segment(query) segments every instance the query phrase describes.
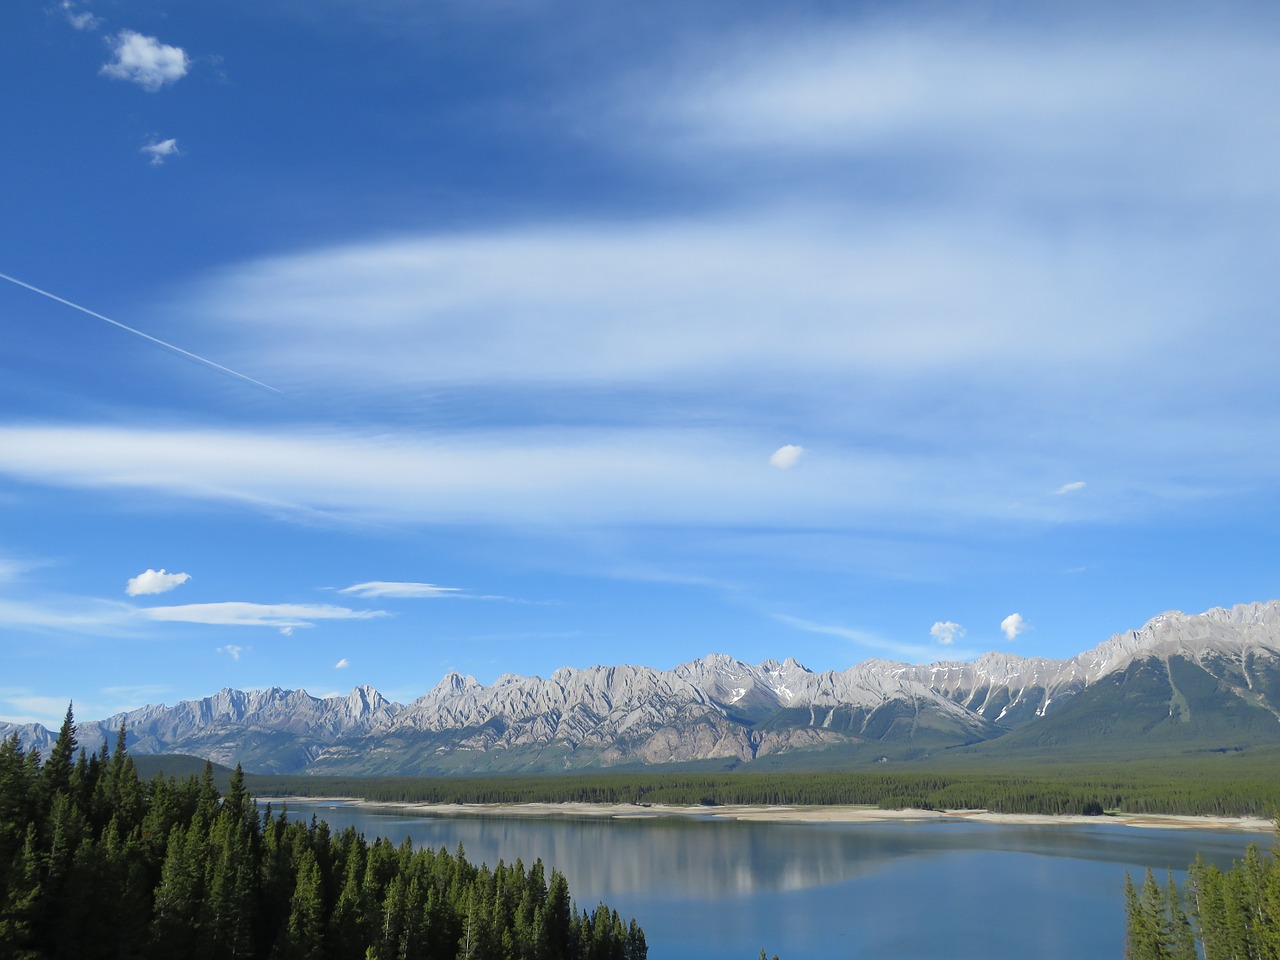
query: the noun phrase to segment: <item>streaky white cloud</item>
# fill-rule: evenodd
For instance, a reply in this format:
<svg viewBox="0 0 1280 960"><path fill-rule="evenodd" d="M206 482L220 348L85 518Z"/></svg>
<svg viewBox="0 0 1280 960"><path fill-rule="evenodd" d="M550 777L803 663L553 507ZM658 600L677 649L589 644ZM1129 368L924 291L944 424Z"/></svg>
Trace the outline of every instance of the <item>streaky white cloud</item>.
<svg viewBox="0 0 1280 960"><path fill-rule="evenodd" d="M235 661L239 661L242 654L247 648L241 646L228 644L229 645L222 646L215 648L215 652L228 655Z"/></svg>
<svg viewBox="0 0 1280 960"><path fill-rule="evenodd" d="M957 639L963 638L967 632L963 626L953 621L937 621L930 627L930 634L939 644L950 645Z"/></svg>
<svg viewBox="0 0 1280 960"><path fill-rule="evenodd" d="M984 183L983 204L1015 194L1118 195L1137 201L1182 185L1193 198L1216 192L1242 198L1261 187L1274 197L1276 180L1261 160L1276 144L1275 131L1264 127L1265 91L1280 78L1270 39L1223 30L1189 30L1168 20L1157 29L1122 28L1104 39L1064 23L1059 30L1021 31L1012 26L978 31L921 24L822 26L755 34L674 66L666 64L664 77L642 75L619 91L619 124L691 163L731 152L740 163L755 158L804 164L860 156L875 164L909 156L914 167L945 163L929 184L944 191ZM1149 161L1167 159L1157 171Z"/></svg>
<svg viewBox="0 0 1280 960"><path fill-rule="evenodd" d="M156 37L147 36L132 30L124 29L109 40L114 60L104 65L100 71L103 76L135 83L151 93L157 91L167 84L174 83L187 74L191 62L183 49L160 42Z"/></svg>
<svg viewBox="0 0 1280 960"><path fill-rule="evenodd" d="M440 598L460 596L462 592L460 588L441 586L429 583L373 581L354 585L340 589L339 593L352 595L362 598Z"/></svg>
<svg viewBox="0 0 1280 960"><path fill-rule="evenodd" d="M138 612L143 618L164 622L180 622L221 626L244 626L289 629L312 626L316 621L331 620L362 620L387 616L385 611L359 611L333 605L283 604L269 604L235 601L225 601L174 606L142 608Z"/></svg>
<svg viewBox="0 0 1280 960"><path fill-rule="evenodd" d="M168 158L179 155L176 138L170 138L164 140L154 141L143 146L139 151L149 157L149 162L154 166L162 165Z"/></svg>
<svg viewBox="0 0 1280 960"><path fill-rule="evenodd" d="M898 531L926 529L942 517L951 523L1056 523L1065 518L1056 499L1041 496L1056 449L1006 462L989 450L915 444L913 449L845 445L795 471L785 485L760 467L760 437L705 428L672 429L616 428L477 430L451 435L393 432L365 435L273 430L151 430L92 424L73 426L0 426L0 474L62 487L135 492L222 503L315 522L408 522L518 525L663 524L709 526L746 523L769 528L820 524L835 529ZM1130 520L1232 492L1270 477L1280 481L1280 446L1257 442L1277 425L1236 423L1226 434L1200 429L1206 454L1190 467L1149 421L1144 436L1119 433L1108 469L1119 472L1106 497L1091 497L1069 519ZM1181 473L1176 484L1167 479L1174 465Z"/></svg>
<svg viewBox="0 0 1280 960"><path fill-rule="evenodd" d="M54 696L42 695L26 689L18 688L9 688L0 691L0 721L19 724L37 723L56 731L65 715L68 704L73 699L69 696Z"/></svg>
<svg viewBox="0 0 1280 960"><path fill-rule="evenodd" d="M842 638L869 649L887 651L896 656L905 658L912 662L927 662L937 654L936 649L928 646L901 643L867 631L835 625L823 624L787 615L775 614L774 619L799 629L814 633ZM967 651L953 651L956 657L966 657L972 655Z"/></svg>
<svg viewBox="0 0 1280 960"><path fill-rule="evenodd" d="M0 554L0 583L14 581L18 579L32 564L14 559Z"/></svg>
<svg viewBox="0 0 1280 960"><path fill-rule="evenodd" d="M1000 627L1006 638L1011 641L1015 639L1027 630L1028 626L1021 614L1017 613L1013 613L1006 617L1001 622Z"/></svg>
<svg viewBox="0 0 1280 960"><path fill-rule="evenodd" d="M1074 481L1062 485L1054 491L1055 495L1063 495L1075 492L1084 489L1087 484L1083 481Z"/></svg>
<svg viewBox="0 0 1280 960"><path fill-rule="evenodd" d="M63 0L61 8L69 24L75 29L85 31L96 30L103 21L98 17L90 12L81 10L70 0Z"/></svg>
<svg viewBox="0 0 1280 960"><path fill-rule="evenodd" d="M72 633L92 633L101 635L124 636L137 632L137 608L127 603L80 597L57 597L44 603L24 602L0 598L0 626Z"/></svg>
<svg viewBox="0 0 1280 960"><path fill-rule="evenodd" d="M1113 265L1100 264L1096 247L1051 245L1020 223L960 220L943 211L886 221L870 212L855 225L800 209L715 219L570 228L536 227L463 235L406 237L311 251L246 264L193 287L181 310L242 339L241 358L284 386L339 385L382 392L409 384L659 383L721 380L826 392L826 376L927 377L947 369L970 378L977 367L1036 365L1052 355L1061 363L1090 363L1136 352L1197 321L1201 306L1221 319L1216 299L1168 295L1152 275L1175 269L1205 275L1203 238L1144 236L1152 260L1117 254ZM1134 284L1143 286L1145 311L1131 309Z"/></svg>
<svg viewBox="0 0 1280 960"><path fill-rule="evenodd" d="M131 706L111 710L113 713L156 702L158 698L169 692L171 687L159 684L129 684L103 687L99 692L110 698L129 702Z"/></svg>
<svg viewBox="0 0 1280 960"><path fill-rule="evenodd" d="M779 469L787 470L795 466L801 457L806 452L804 447L792 444L787 444L777 449L770 457L769 461L771 465Z"/></svg>
<svg viewBox="0 0 1280 960"><path fill-rule="evenodd" d="M347 669L349 666L349 660L345 657L341 659L334 665L334 669Z"/></svg>
<svg viewBox="0 0 1280 960"><path fill-rule="evenodd" d="M74 712L77 720L108 718L133 709L158 702L171 688L156 684L139 684L120 686L108 686L94 692L91 700L82 688L74 699ZM0 688L0 721L15 723L37 723L52 731L57 730L73 697L69 695L53 696L21 687Z"/></svg>
<svg viewBox="0 0 1280 960"><path fill-rule="evenodd" d="M148 568L146 571L128 580L125 591L128 596L154 595L170 591L190 580L190 575L186 573L167 573L165 569L156 570Z"/></svg>
<svg viewBox="0 0 1280 960"><path fill-rule="evenodd" d="M0 473L61 486L140 491L240 504L267 511L333 520L519 524L543 528L549 524L660 523L708 525L749 523L774 527L819 523L919 526L940 515L954 519L1010 518L1010 502L1035 485L1010 470L993 476L964 455L852 450L825 453L780 489L775 477L759 469L759 438L709 430L595 429L476 431L451 437L408 433L367 436L254 431L151 431L102 426L60 427L0 427ZM1019 517L1042 522L1056 519L1041 503L1032 502Z"/></svg>

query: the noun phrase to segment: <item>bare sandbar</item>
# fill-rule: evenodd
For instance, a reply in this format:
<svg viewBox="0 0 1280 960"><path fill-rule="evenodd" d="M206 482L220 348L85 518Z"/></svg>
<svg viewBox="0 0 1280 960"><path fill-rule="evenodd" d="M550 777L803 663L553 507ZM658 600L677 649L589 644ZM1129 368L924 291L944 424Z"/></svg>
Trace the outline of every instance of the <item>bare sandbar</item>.
<svg viewBox="0 0 1280 960"><path fill-rule="evenodd" d="M1165 829L1214 829L1271 833L1277 829L1274 820L1255 817L1195 816L1125 813L1121 812L1097 816L994 813L986 810L887 810L872 806L826 805L752 805L748 804L692 805L564 802L496 803L461 803L387 802L348 797L291 797L271 799L273 803L318 803L339 801L368 808L411 810L417 814L448 816L593 817L623 819L677 817L787 823L861 823L950 820L960 820L1019 825L1078 825L1111 823L1129 826Z"/></svg>

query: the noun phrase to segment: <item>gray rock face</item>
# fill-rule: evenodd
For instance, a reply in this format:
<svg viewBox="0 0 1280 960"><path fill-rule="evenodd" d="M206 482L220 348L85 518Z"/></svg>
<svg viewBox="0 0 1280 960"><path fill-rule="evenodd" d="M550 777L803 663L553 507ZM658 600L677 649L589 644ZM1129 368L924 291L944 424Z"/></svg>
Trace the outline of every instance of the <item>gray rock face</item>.
<svg viewBox="0 0 1280 960"><path fill-rule="evenodd" d="M264 772L325 771L395 770L411 756L418 771L451 763L454 769L484 769L498 757L526 757L529 770L553 754L559 767L720 759L746 761L773 753L871 741L961 744L985 740L1048 715L1058 705L1138 659L1180 657L1196 663L1236 663L1247 687L1250 665L1280 658L1280 601L1214 609L1198 615L1169 612L1065 661L990 652L973 661L917 665L873 659L840 671L814 673L793 659L753 665L716 653L666 671L632 665L561 668L547 678L504 675L490 686L453 672L408 706L390 702L369 686L357 687L346 697L316 698L300 690L220 691L212 697L166 706L151 706L78 726L80 742L91 748L125 725L131 749L138 753L187 753ZM0 733L47 752L53 736L40 727L0 724Z"/></svg>

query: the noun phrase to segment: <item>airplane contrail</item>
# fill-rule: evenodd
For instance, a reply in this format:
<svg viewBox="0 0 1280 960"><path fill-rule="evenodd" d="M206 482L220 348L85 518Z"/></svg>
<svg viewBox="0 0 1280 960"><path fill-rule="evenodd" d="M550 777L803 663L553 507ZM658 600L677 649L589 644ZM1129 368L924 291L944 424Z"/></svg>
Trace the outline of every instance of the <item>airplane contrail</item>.
<svg viewBox="0 0 1280 960"><path fill-rule="evenodd" d="M115 320L4 273L0 273L0 278L110 324L180 354L255 385L277 393L284 393L277 388L239 372Z"/></svg>

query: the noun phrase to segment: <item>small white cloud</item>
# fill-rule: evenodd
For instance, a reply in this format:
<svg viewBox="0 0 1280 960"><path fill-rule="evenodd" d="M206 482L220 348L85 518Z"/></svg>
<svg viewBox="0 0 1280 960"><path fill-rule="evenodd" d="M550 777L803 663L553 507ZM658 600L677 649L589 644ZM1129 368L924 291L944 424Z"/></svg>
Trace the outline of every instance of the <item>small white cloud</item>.
<svg viewBox="0 0 1280 960"><path fill-rule="evenodd" d="M157 571L150 568L144 572L128 580L125 593L130 596L150 595L163 593L172 590L191 579L188 573L179 573L169 574L163 568Z"/></svg>
<svg viewBox="0 0 1280 960"><path fill-rule="evenodd" d="M930 634L938 643L949 645L959 638L963 638L966 634L965 628L959 624L951 621L940 621L934 623L930 629Z"/></svg>
<svg viewBox="0 0 1280 960"><path fill-rule="evenodd" d="M216 652L227 654L234 660L238 661L241 657L242 652L247 648L235 645L228 645L216 648Z"/></svg>
<svg viewBox="0 0 1280 960"><path fill-rule="evenodd" d="M1054 491L1055 495L1062 495L1075 492L1085 488L1087 484L1083 481L1075 481L1063 485Z"/></svg>
<svg viewBox="0 0 1280 960"><path fill-rule="evenodd" d="M161 43L157 38L146 36L131 30L121 30L110 42L115 59L101 68L100 73L110 78L126 80L138 84L151 93L157 91L166 84L175 82L187 74L191 61L181 48Z"/></svg>
<svg viewBox="0 0 1280 960"><path fill-rule="evenodd" d="M335 669L345 669L349 667L349 660L344 657L337 662L334 666Z"/></svg>
<svg viewBox="0 0 1280 960"><path fill-rule="evenodd" d="M805 448L798 445L788 444L779 448L771 455L769 460L770 464L776 468L785 470L794 467L805 452Z"/></svg>
<svg viewBox="0 0 1280 960"><path fill-rule="evenodd" d="M149 156L151 165L162 165L168 157L180 155L175 137L161 141L156 141L143 146L140 152Z"/></svg>
<svg viewBox="0 0 1280 960"><path fill-rule="evenodd" d="M357 584L342 589L337 592L363 598L436 598L458 596L461 592L459 588L441 586L429 583L409 582L395 582L376 581Z"/></svg>
<svg viewBox="0 0 1280 960"><path fill-rule="evenodd" d="M1000 627L1004 634L1008 640L1013 640L1022 633L1029 629L1023 617L1018 613L1012 613L1001 621Z"/></svg>

